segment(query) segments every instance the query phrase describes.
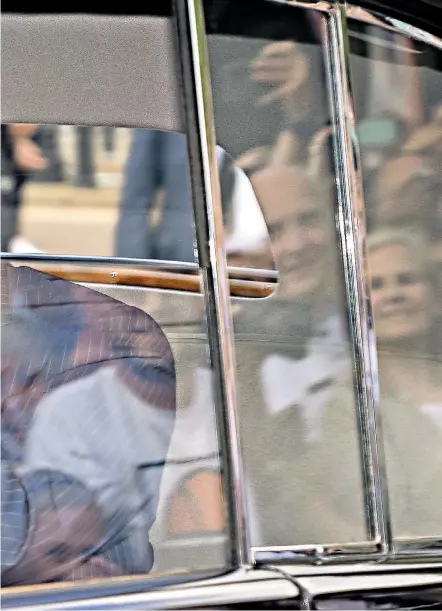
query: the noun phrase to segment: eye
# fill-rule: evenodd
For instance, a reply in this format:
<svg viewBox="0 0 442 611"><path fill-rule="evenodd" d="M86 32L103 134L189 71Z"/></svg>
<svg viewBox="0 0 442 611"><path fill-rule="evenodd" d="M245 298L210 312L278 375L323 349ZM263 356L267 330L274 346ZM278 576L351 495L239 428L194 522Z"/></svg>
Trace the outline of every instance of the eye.
<svg viewBox="0 0 442 611"><path fill-rule="evenodd" d="M415 284L420 282L422 280L421 279L417 273L411 272L405 272L398 275L398 284L404 286Z"/></svg>
<svg viewBox="0 0 442 611"><path fill-rule="evenodd" d="M312 211L303 213L299 216L298 221L301 226L310 227L315 225L319 223L320 219L320 216L318 211Z"/></svg>
<svg viewBox="0 0 442 611"><path fill-rule="evenodd" d="M381 289L384 283L382 277L375 277L377 276L373 277L371 282L372 286L372 290L375 291Z"/></svg>

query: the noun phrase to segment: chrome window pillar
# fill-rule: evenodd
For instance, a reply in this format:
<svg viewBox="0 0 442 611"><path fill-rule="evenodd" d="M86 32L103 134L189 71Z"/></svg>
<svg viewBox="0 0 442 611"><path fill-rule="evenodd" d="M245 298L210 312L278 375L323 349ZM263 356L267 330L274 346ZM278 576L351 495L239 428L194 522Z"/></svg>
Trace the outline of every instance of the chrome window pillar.
<svg viewBox="0 0 442 611"><path fill-rule="evenodd" d="M367 531L367 541L357 544L318 546L297 546L290 548L289 559L294 560L318 562L359 558L385 557L392 550L392 545L385 466L378 408L379 393L377 370L376 343L373 326L370 290L365 247L366 234L363 189L350 74L350 57L345 8L337 3L307 3L294 0L290 4L322 12L325 24L321 31L325 62L328 92L334 130L334 145L335 171L338 197L336 215L336 224L343 266L353 365L358 428L359 433ZM254 548L254 556L257 561L263 561L269 552L280 557L285 551L276 548L270 549Z"/></svg>
<svg viewBox="0 0 442 611"><path fill-rule="evenodd" d="M333 5L328 13L325 40L327 78L334 127L334 151L338 198L337 225L340 239L346 289L354 373L354 378L361 449L367 530L368 538L379 546L379 552L384 553L391 551L391 532L385 464L380 427L376 345L371 304L370 282L367 266L365 212L359 150L350 74L350 55L345 8L340 5Z"/></svg>
<svg viewBox="0 0 442 611"><path fill-rule="evenodd" d="M230 535L230 559L232 567L250 564L250 547L247 529L245 490L237 425L236 374L232 317L230 305L230 295L223 238L223 224L211 87L210 71L202 0L175 0L174 5L178 37L178 50L181 63L184 107L188 145L192 198L195 218L199 265L201 270L208 326L210 355L213 372L216 407L220 434L221 454L223 461L223 477Z"/></svg>
<svg viewBox="0 0 442 611"><path fill-rule="evenodd" d="M289 0L278 0L295 6L323 13L326 24L322 34L329 95L333 120L335 168L338 195L337 226L342 256L351 338L357 408L358 426L360 438L368 540L359 544L296 546L253 548L254 562L310 562L314 563L364 561L399 561L405 557L409 560L442 558L442 543L439 537L393 540L379 404L379 391L376 341L371 302L371 291L367 263L364 197L350 73L350 56L347 17L378 26L442 49L442 41L434 36L399 21L380 16L354 6L325 2Z"/></svg>

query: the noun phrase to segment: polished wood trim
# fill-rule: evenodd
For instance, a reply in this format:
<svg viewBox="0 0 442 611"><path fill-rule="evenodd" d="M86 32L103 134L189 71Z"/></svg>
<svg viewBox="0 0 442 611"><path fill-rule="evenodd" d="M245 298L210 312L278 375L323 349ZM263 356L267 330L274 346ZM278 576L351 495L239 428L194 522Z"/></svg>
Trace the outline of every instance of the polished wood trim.
<svg viewBox="0 0 442 611"><path fill-rule="evenodd" d="M201 279L197 270L186 272L177 272L145 268L141 269L123 266L115 267L84 264L77 265L51 262L46 263L30 261L23 263L13 261L13 265L25 265L32 268L72 282L138 287L179 291L194 293L201 293ZM253 270L229 269L231 297L266 298L274 292L277 280L275 272L269 270L267 275L264 270Z"/></svg>

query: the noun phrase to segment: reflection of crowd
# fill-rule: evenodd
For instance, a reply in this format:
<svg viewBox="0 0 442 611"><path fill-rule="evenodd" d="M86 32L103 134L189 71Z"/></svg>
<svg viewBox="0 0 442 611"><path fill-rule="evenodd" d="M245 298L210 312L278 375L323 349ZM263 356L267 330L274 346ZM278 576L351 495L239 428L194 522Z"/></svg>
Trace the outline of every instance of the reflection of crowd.
<svg viewBox="0 0 442 611"><path fill-rule="evenodd" d="M245 458L252 480L256 477L252 497L262 521L258 544L287 544L287 533L290 528L294 543L359 540L365 537L361 515L362 502L354 410L355 404L345 334L333 336L333 344L326 341L327 320L323 307L328 293L343 321L342 287L334 255L336 238L326 209L333 210L333 182L327 179L327 141L319 135L313 139L325 145L316 152L323 158L294 171L293 161L299 164L299 156L284 158L292 170L266 167L251 178L267 220L281 283L278 295L291 302L285 307L292 320L286 321L282 310L279 314L280 333L289 334L295 318L303 331L292 334L294 345L275 346L264 355L238 352L240 380L245 379L250 361L261 364L261 419L248 408L258 383L255 377L244 391L243 404L246 437L250 431ZM439 450L442 431L442 396L440 316L440 274L433 264L440 255L441 150L442 134L439 113L422 127L412 129L408 136L385 148L380 169L371 168L365 186L368 229L368 261L372 279L373 310L378 349L381 403L395 534L402 536L425 535L440 532L440 480L442 473ZM278 521L269 505L268 498L278 498ZM323 338L319 358L314 359L317 333ZM340 344L345 364L339 368L335 350ZM329 200L322 204L317 184L324 189ZM320 207L319 215L310 209L314 198ZM298 304L308 304L308 315L302 314ZM316 192L303 186L313 178ZM362 148L362 163L366 163L369 150ZM259 317L264 329L271 318ZM253 439L260 438L259 448L253 448ZM304 347L297 346L304 335ZM321 323L313 322L316 312ZM311 173L315 167L322 172Z"/></svg>
<svg viewBox="0 0 442 611"><path fill-rule="evenodd" d="M218 139L234 157L237 165L247 173L264 214L279 277L278 294L263 302L234 305L241 430L252 515L256 517L253 528L253 543L260 545L358 540L366 538L353 380L344 288L334 227L335 197L332 136L325 100L316 95L321 85L315 82L320 61L309 45L250 43L256 58L247 59L247 45L232 38L231 45L237 60L240 45L243 60L213 74ZM440 502L442 397L440 366L440 293L441 217L440 178L442 133L439 115L434 107L441 101L440 81L427 99L419 85L409 43L386 34L372 58L361 55L363 75L370 71L374 86L371 100L356 108L360 122L365 204L375 329L377 334L381 404L395 535L428 535L438 531ZM248 92L234 79L247 65L254 85ZM399 59L404 99L390 91ZM385 62L378 50L387 47L401 50ZM188 419L200 422L201 412L189 406ZM217 39L212 40L211 60L217 61ZM268 103L274 114L267 122L262 111ZM413 110L409 105L422 94L423 105ZM246 113L255 105L261 124ZM209 384L209 377L199 376L194 384ZM198 448L198 434L193 439L193 452ZM246 251L240 260L252 263Z"/></svg>
<svg viewBox="0 0 442 611"><path fill-rule="evenodd" d="M2 175L1 198L1 251L9 251L21 250L25 252L34 252L36 248L19 236L19 216L22 198L23 187L32 172L40 172L46 168L46 160L42 154L40 148L35 141L37 125L28 125L14 124L1 126L1 154Z"/></svg>

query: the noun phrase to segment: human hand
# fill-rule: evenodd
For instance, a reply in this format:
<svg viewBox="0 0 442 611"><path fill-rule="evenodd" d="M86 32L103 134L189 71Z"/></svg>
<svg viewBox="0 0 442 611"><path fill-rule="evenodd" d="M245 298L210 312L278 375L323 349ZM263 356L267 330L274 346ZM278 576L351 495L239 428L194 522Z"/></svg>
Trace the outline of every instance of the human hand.
<svg viewBox="0 0 442 611"><path fill-rule="evenodd" d="M47 160L42 154L40 148L30 139L26 137L21 137L14 140L14 158L16 163L22 170L33 171L43 171L47 166Z"/></svg>
<svg viewBox="0 0 442 611"><path fill-rule="evenodd" d="M299 112L297 108L297 99L308 79L308 61L305 55L299 51L294 43L290 41L281 41L266 45L258 56L251 63L252 72L251 79L257 83L273 85L273 90L257 99L257 106L267 106L275 102L282 102L284 109L288 111L291 118Z"/></svg>

